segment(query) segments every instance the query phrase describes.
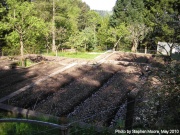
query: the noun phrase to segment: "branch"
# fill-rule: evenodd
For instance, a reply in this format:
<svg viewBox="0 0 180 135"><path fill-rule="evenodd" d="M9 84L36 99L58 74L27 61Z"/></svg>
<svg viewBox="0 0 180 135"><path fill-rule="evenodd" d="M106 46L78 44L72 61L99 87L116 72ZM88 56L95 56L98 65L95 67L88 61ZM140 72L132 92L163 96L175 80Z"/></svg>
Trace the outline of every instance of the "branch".
<svg viewBox="0 0 180 135"><path fill-rule="evenodd" d="M164 49L166 52L168 56L168 52L163 45L157 44ZM159 51L158 50L158 52L159 52ZM162 54L162 53L161 52L161 54Z"/></svg>
<svg viewBox="0 0 180 135"><path fill-rule="evenodd" d="M118 40L114 45L113 49L115 49L115 48L119 42L122 37L121 35L120 38Z"/></svg>

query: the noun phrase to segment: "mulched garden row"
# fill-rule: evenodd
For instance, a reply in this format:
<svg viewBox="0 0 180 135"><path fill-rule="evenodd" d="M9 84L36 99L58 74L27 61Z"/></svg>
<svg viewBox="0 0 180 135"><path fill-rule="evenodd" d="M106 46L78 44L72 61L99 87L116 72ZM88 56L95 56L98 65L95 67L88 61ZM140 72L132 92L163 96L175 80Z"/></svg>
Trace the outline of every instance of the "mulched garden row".
<svg viewBox="0 0 180 135"><path fill-rule="evenodd" d="M97 66L91 67L91 70L84 74L82 74L82 76L65 87L60 89L59 91L55 93L46 100L46 101L39 104L37 106L35 109L37 111L44 113L58 116L62 116L67 114L74 109L74 107L78 105L91 95L93 93L99 89L109 78L111 78L115 71L118 69L109 65L100 65L102 66Z"/></svg>
<svg viewBox="0 0 180 135"><path fill-rule="evenodd" d="M99 126L107 126L108 122L110 122L114 117L122 102L122 99L125 98L127 93L130 89L130 87L132 87L135 85L131 82L132 80L136 81L136 80L133 74L129 74L121 72L117 72L106 84L105 83L101 89L95 93L81 104L80 106L76 107L74 111L68 115L68 118L72 119L73 121L80 120L84 121L85 122L91 122Z"/></svg>
<svg viewBox="0 0 180 135"><path fill-rule="evenodd" d="M46 100L47 97L51 95L55 92L56 92L62 87L67 85L74 80L89 70L91 68L88 68L85 66L80 67L76 66L78 67L73 67L67 70L62 73L60 73L52 77L50 77L44 81L37 84L33 87L23 92L15 97L12 98L7 101L6 102L6 103L11 105L16 106L23 108L28 108L33 110L36 106L37 104L43 100Z"/></svg>
<svg viewBox="0 0 180 135"><path fill-rule="evenodd" d="M51 63L43 63L30 68L24 69L11 69L14 70L13 74L11 70L6 72L6 76L0 79L0 98L5 96L25 86L37 81L39 78L43 78L43 77L48 75L56 70L61 69L64 67L64 66L50 62Z"/></svg>

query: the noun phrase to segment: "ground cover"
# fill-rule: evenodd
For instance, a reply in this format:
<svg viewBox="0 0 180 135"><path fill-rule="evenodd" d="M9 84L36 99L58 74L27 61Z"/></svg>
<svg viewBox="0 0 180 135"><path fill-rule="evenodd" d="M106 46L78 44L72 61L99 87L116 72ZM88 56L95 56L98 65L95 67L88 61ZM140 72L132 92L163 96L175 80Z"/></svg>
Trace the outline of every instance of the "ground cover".
<svg viewBox="0 0 180 135"><path fill-rule="evenodd" d="M11 122L7 123L0 123L0 135L25 135L42 134L43 132L43 135L49 135L60 134L60 130L56 128L55 130L53 127L51 127L47 126L38 124L30 123ZM5 119L10 118L8 119L17 118L17 116L13 115L10 113L6 111L1 110L0 113L0 119ZM47 122L58 124L58 121L53 119L41 118L28 118L30 119Z"/></svg>

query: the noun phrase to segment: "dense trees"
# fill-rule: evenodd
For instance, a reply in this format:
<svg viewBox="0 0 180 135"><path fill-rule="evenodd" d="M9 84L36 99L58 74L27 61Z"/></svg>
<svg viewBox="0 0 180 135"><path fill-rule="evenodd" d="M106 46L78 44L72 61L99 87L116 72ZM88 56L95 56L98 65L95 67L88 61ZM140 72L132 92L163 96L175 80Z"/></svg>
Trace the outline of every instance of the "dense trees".
<svg viewBox="0 0 180 135"><path fill-rule="evenodd" d="M180 39L179 23L180 23L179 15L180 3L178 0L167 0L163 1L159 0L117 0L112 15L104 12L102 16L95 11L91 11L88 5L80 0L33 0L29 1L23 0L7 0L7 2L2 0L0 4L0 21L1 19L0 32L1 47L7 54L20 54L19 50L21 49L21 55L23 55L22 50L24 50L28 53L37 53L45 49L55 52L64 48L75 48L82 51L105 50L110 49L119 50L131 50L135 53L139 47L146 46L151 47L159 41L163 41L173 43L179 43Z"/></svg>
<svg viewBox="0 0 180 135"><path fill-rule="evenodd" d="M175 43L180 43L180 36L179 38L180 32L180 22L179 13L180 6L180 2L177 0L170 0L158 1L154 0L150 1L146 0L145 3L147 5L145 5L148 10L147 13L148 18L149 18L146 24L152 28L152 32L150 33L149 34L151 38L152 41L156 43L159 41L163 41L174 44L171 47L170 56L172 52L172 50L175 46L174 42Z"/></svg>
<svg viewBox="0 0 180 135"><path fill-rule="evenodd" d="M122 23L125 23L129 30L131 34L131 35L129 38L132 44L132 46L131 50L134 52L136 52L139 44L139 41L143 39L141 38L146 36L143 36L147 33L144 33L148 30L147 29L144 23L145 19L144 10L145 12L144 2L141 0L117 0L116 5L114 8L114 12L110 19L110 25L114 27L117 26Z"/></svg>
<svg viewBox="0 0 180 135"><path fill-rule="evenodd" d="M9 45L10 48L20 48L20 51L22 63L23 66L24 54L24 46L28 45L27 48L35 49L34 47L36 44L37 39L41 37L46 31L46 26L44 22L44 21L39 18L36 17L36 12L34 9L34 5L28 2L21 2L14 0L7 0L8 10L8 11L7 15L3 18L2 23L2 29L7 30L8 30L8 34L6 35L7 45Z"/></svg>
<svg viewBox="0 0 180 135"><path fill-rule="evenodd" d="M131 24L134 23L140 23L144 22L144 4L142 0L117 0L116 5L115 4L113 15L111 16L110 23L112 26L116 26L120 24L121 23Z"/></svg>
<svg viewBox="0 0 180 135"><path fill-rule="evenodd" d="M131 35L129 39L131 41L132 45L131 51L136 52L138 47L140 43L145 43L145 47L146 46L148 42L149 44L154 43L152 44L159 42L157 41L162 41L174 43L178 43L179 41L179 36L178 38L179 30L179 23L180 23L178 18L179 14L179 1L175 0L167 0L163 1L159 0L117 0L116 5L115 5L113 14L110 19L110 25L113 27L118 26L120 23L125 22L130 31Z"/></svg>

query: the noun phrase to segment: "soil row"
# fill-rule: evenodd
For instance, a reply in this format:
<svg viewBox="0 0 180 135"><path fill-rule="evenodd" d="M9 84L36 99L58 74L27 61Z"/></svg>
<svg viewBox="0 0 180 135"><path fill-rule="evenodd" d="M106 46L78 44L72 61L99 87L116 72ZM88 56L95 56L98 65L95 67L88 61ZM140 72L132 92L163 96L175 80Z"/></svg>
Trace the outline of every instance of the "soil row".
<svg viewBox="0 0 180 135"><path fill-rule="evenodd" d="M92 69L88 71L88 72L84 74L79 78L71 83L65 87L60 89L59 91L55 93L51 96L45 101L37 105L38 106L34 109L37 111L44 113L53 115L60 116L66 115L74 109L74 107L78 105L95 92L114 74L115 70L115 68L113 68L108 65L102 65L97 67L95 66L90 68Z"/></svg>
<svg viewBox="0 0 180 135"><path fill-rule="evenodd" d="M117 53L119 52L115 53L106 59L109 60L121 61L132 62L143 63L147 63L150 56L148 55L140 54L126 53Z"/></svg>
<svg viewBox="0 0 180 135"><path fill-rule="evenodd" d="M92 122L97 125L100 126L107 126L109 123L114 117L119 108L120 104L121 105L123 98L125 98L128 91L129 91L129 87L133 86L135 85L128 80L135 80L134 76L133 74L129 75L126 73L118 72L105 84L101 88L100 90L95 93L89 98L86 100L71 113L68 116L68 118L70 118L74 120L81 120L85 122Z"/></svg>
<svg viewBox="0 0 180 135"><path fill-rule="evenodd" d="M7 101L6 102L6 103L11 105L20 107L22 108L31 109L33 110L37 104L43 100L47 100L45 99L50 96L54 93L58 91L61 87L63 87L67 85L90 69L85 66L81 66L83 67L73 67L67 70L52 77L50 77L44 81L37 84L31 88L23 92L17 96L12 98Z"/></svg>
<svg viewBox="0 0 180 135"><path fill-rule="evenodd" d="M12 69L14 70L13 74L11 74L12 72L7 71L6 76L0 80L0 86L1 90L0 93L0 98L5 96L27 85L37 81L38 79L48 75L56 70L63 68L63 66L59 64L51 63L46 63L38 65L37 65L31 68L25 69Z"/></svg>

